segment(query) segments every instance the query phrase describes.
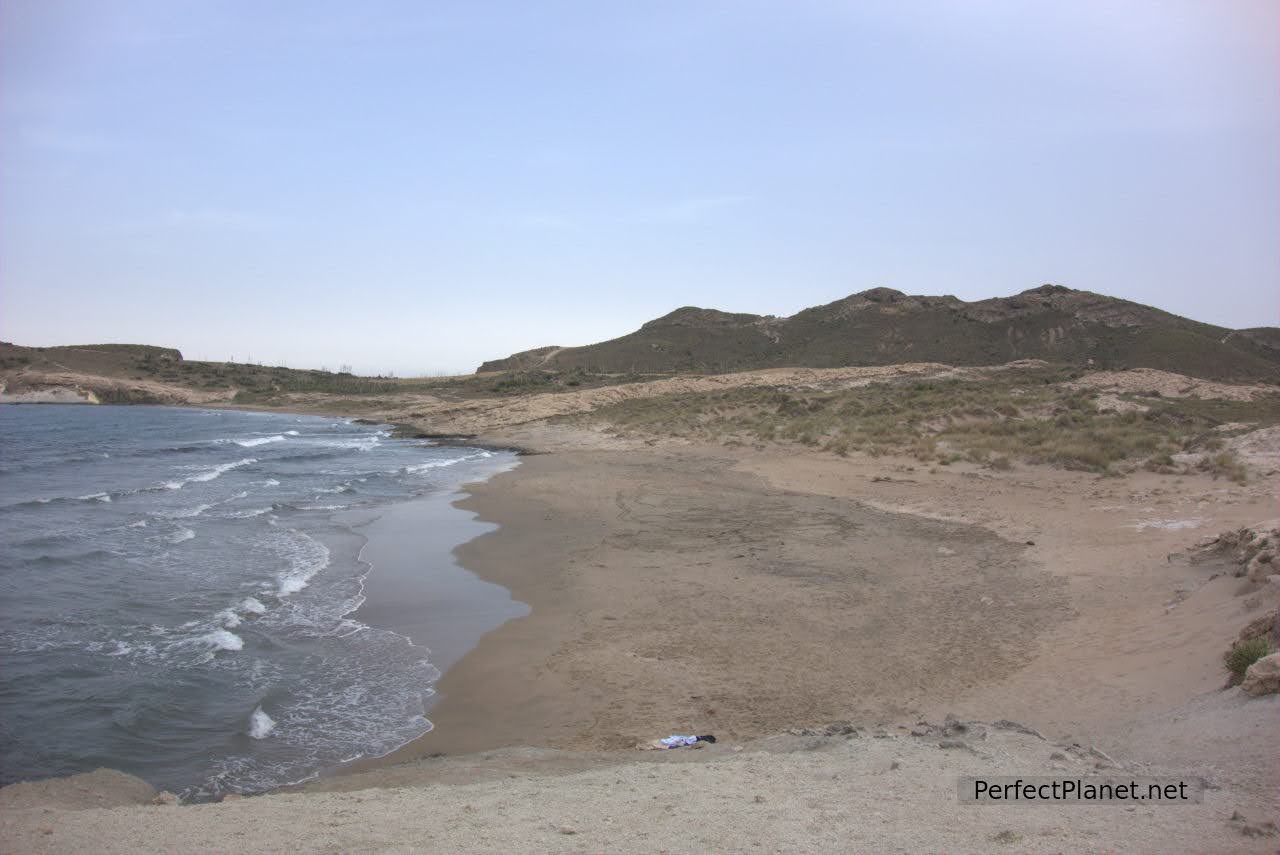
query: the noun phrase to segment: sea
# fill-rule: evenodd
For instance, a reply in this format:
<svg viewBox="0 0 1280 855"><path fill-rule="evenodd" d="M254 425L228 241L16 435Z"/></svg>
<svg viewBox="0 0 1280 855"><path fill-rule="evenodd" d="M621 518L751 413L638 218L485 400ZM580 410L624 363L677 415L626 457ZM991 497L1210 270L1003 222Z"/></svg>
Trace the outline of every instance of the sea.
<svg viewBox="0 0 1280 855"><path fill-rule="evenodd" d="M368 541L360 525L385 508L429 495L449 493L516 465L514 453L396 438L390 428L338 418L222 410L133 406L3 405L0 416L0 784L107 768L123 770L194 801L215 799L226 793L254 793L310 778L358 759L384 755L431 730L427 713L438 670L422 640L359 620L360 607L379 570L362 556ZM421 555L421 573L452 572L446 556ZM438 515L423 523L449 528L452 518Z"/></svg>

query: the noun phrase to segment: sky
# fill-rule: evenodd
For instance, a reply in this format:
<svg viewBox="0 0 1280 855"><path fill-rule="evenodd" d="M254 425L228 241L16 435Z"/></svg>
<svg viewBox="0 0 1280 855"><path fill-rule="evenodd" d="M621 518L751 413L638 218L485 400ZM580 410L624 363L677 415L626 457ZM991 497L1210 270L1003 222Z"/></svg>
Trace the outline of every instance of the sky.
<svg viewBox="0 0 1280 855"><path fill-rule="evenodd" d="M472 371L482 360L541 345L577 345L617 337L683 304L782 316L876 286L970 300L1012 294L1048 282L1119 296L1230 328L1280 324L1280 4L1273 0L838 2L832 0L584 2L192 0L6 0L0 7L0 339L31 345L127 341L177 347L187 356L405 375Z"/></svg>

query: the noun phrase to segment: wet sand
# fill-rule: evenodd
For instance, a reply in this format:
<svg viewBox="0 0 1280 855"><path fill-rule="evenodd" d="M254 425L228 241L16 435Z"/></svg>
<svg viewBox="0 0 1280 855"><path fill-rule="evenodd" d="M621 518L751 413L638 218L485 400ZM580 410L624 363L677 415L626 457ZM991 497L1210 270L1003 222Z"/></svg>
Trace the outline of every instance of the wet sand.
<svg viewBox="0 0 1280 855"><path fill-rule="evenodd" d="M368 540L359 557L372 565L365 589L365 601L352 617L373 627L389 629L408 637L429 651L428 660L443 673L471 650L486 633L530 611L525 604L514 601L504 587L482 579L458 564L452 553L456 545L497 529L496 525L475 520L475 515L453 506L459 494L448 490L380 509L374 519L356 527Z"/></svg>

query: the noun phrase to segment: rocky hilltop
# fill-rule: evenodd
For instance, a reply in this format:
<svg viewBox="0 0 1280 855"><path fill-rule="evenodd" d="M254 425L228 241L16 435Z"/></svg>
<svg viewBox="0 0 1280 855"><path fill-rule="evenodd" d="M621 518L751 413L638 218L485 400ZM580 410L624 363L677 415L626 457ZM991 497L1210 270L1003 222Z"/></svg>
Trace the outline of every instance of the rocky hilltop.
<svg viewBox="0 0 1280 855"><path fill-rule="evenodd" d="M1153 368L1220 380L1280 380L1280 328L1260 328L1237 331L1202 323L1137 303L1055 285L1044 285L1011 297L966 302L953 296L913 296L888 288L875 288L783 318L685 306L643 325L635 333L583 347L543 347L481 364L479 372L535 369L580 369L603 372L724 372L773 367L844 367L932 361L958 365L990 365L1031 358L1111 369Z"/></svg>

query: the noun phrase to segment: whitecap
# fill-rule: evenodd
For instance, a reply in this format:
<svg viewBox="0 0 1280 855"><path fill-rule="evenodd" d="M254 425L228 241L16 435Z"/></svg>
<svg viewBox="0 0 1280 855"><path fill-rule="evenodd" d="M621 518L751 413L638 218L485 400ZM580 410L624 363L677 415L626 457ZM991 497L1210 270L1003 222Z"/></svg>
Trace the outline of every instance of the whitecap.
<svg viewBox="0 0 1280 855"><path fill-rule="evenodd" d="M110 494L103 492L76 497L82 501L96 501L108 503L112 501Z"/></svg>
<svg viewBox="0 0 1280 855"><path fill-rule="evenodd" d="M361 451L369 451L381 444L382 439L380 435L373 435L371 436L321 441L317 444L327 447L350 449Z"/></svg>
<svg viewBox="0 0 1280 855"><path fill-rule="evenodd" d="M251 738L258 739L263 739L267 737L275 727L276 723L259 705L253 712L250 717L248 734Z"/></svg>
<svg viewBox="0 0 1280 855"><path fill-rule="evenodd" d="M492 455L488 452L481 452L440 460L433 460L404 467L402 471L407 474L414 474L437 468L447 467L463 462L480 458L486 458Z"/></svg>
<svg viewBox="0 0 1280 855"><path fill-rule="evenodd" d="M239 609L246 613L259 615L266 612L266 606L254 597L248 597L240 604Z"/></svg>
<svg viewBox="0 0 1280 855"><path fill-rule="evenodd" d="M214 480L226 472L240 467L252 464L257 462L257 458L246 458L238 461L222 464L212 467L207 471L191 477L187 481L196 482L202 482Z"/></svg>
<svg viewBox="0 0 1280 855"><path fill-rule="evenodd" d="M285 437L282 435L274 435L267 437L259 437L242 440L232 440L238 445L242 447L254 447L266 444L284 441Z"/></svg>
<svg viewBox="0 0 1280 855"><path fill-rule="evenodd" d="M231 651L240 651L243 647L243 640L238 636L224 629L218 629L202 637L200 640L209 644L215 649Z"/></svg>
<svg viewBox="0 0 1280 855"><path fill-rule="evenodd" d="M228 629L238 627L242 621L240 616L234 609L226 609L218 614L219 621Z"/></svg>
<svg viewBox="0 0 1280 855"><path fill-rule="evenodd" d="M194 531L191 529L183 529L169 536L168 540L170 544L175 544L187 541L192 539L196 536Z"/></svg>
<svg viewBox="0 0 1280 855"><path fill-rule="evenodd" d="M291 530L292 533L301 536L298 545L300 554L295 556L294 565L290 570L279 577L279 587L276 594L282 597L297 593L304 589L312 578L328 565L330 554L327 547L300 531Z"/></svg>
<svg viewBox="0 0 1280 855"><path fill-rule="evenodd" d="M298 430L290 430L283 433L287 436L296 436L300 435Z"/></svg>
<svg viewBox="0 0 1280 855"><path fill-rule="evenodd" d="M212 481L226 472L244 466L258 462L256 458L246 458L241 460L217 465L209 468L200 473L181 480L167 482L162 485L165 489L174 490L180 489L188 483Z"/></svg>
<svg viewBox="0 0 1280 855"><path fill-rule="evenodd" d="M147 527L147 520L139 520L128 525L129 528L143 528Z"/></svg>

